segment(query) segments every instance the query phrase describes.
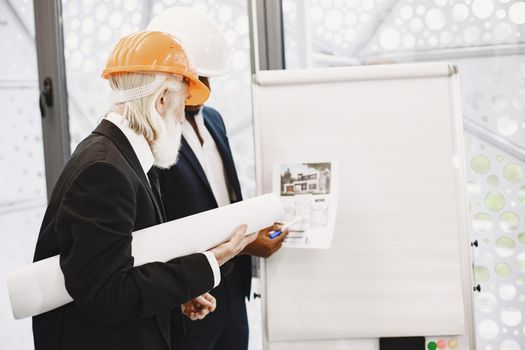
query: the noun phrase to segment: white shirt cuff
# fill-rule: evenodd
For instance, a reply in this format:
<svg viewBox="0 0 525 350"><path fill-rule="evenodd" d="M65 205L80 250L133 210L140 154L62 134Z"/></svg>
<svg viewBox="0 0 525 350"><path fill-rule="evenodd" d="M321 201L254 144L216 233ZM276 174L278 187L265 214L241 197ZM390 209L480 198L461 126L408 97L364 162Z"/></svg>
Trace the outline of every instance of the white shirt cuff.
<svg viewBox="0 0 525 350"><path fill-rule="evenodd" d="M215 256L212 252L206 251L207 252L203 252L203 253L207 258L210 265L212 269L213 273L214 280L214 284L213 288L217 287L220 284L221 278L220 268Z"/></svg>

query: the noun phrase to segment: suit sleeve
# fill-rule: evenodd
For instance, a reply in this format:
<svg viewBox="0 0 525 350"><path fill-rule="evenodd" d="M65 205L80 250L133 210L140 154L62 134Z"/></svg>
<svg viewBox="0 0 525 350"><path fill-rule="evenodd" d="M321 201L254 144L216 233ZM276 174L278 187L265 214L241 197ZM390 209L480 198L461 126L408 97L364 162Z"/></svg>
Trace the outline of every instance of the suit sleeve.
<svg viewBox="0 0 525 350"><path fill-rule="evenodd" d="M168 311L212 289L214 285L214 276L208 260L204 254L194 254L172 260L166 263L156 262L134 267L131 249L132 234L137 207L133 188L125 176L112 164L105 162L95 162L86 167L73 182L63 199L56 218L56 231L61 249L60 263L65 279L66 288L76 304L87 316L102 322L112 322L131 321Z"/></svg>

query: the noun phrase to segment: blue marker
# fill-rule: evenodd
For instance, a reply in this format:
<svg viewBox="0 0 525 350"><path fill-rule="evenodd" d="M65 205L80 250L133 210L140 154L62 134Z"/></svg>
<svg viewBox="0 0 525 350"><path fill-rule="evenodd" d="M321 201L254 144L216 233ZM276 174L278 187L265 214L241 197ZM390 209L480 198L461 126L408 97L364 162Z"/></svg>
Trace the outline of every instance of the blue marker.
<svg viewBox="0 0 525 350"><path fill-rule="evenodd" d="M276 231L272 231L269 236L270 239L273 239L281 235L283 232L294 224L298 222L303 218L299 217L296 217L296 218L287 224L284 225L281 230Z"/></svg>

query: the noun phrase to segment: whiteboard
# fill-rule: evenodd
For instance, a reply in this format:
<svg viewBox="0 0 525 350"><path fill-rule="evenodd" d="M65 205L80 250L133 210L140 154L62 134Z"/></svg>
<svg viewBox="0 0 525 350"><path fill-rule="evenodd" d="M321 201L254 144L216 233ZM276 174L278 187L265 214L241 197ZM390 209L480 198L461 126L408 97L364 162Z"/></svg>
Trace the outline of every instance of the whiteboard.
<svg viewBox="0 0 525 350"><path fill-rule="evenodd" d="M313 250L283 249L263 263L263 313L266 349L305 348L309 344L316 344L314 348L352 348L352 340L361 342L389 336L455 336L458 340L458 349L474 349L473 330L471 261L467 229L467 208L465 192L463 142L457 73L455 67L445 63L372 66L307 70L264 71L255 73L253 83L253 107L258 191L263 194L272 190L272 170L276 163L309 160L337 160L339 171L338 209L333 244L329 250ZM359 349L377 349L377 341L369 341Z"/></svg>

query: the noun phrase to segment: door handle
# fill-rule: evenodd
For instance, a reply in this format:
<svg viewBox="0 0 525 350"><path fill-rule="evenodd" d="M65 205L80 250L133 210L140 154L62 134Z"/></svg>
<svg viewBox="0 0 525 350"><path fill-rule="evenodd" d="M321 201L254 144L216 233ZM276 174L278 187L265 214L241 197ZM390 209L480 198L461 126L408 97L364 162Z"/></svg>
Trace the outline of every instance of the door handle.
<svg viewBox="0 0 525 350"><path fill-rule="evenodd" d="M44 79L42 89L40 90L39 101L41 116L43 119L46 115L46 107L52 107L53 105L53 101L52 82L51 78L48 77Z"/></svg>

